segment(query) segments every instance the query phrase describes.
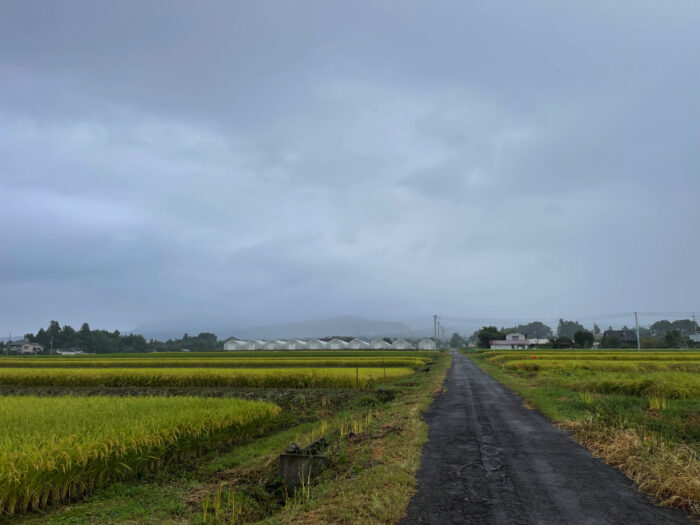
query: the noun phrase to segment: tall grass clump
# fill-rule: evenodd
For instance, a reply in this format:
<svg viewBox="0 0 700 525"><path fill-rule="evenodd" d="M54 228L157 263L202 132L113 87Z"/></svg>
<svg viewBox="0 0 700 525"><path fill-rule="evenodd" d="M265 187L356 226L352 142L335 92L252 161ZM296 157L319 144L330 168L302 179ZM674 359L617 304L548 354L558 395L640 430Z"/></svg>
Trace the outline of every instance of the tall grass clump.
<svg viewBox="0 0 700 525"><path fill-rule="evenodd" d="M268 427L281 409L270 403L243 400L188 397L169 398L161 397L127 398L77 396L53 398L26 396L16 397L0 397L0 514L11 514L39 508L73 498L115 481L133 477L156 468L167 462L193 456L219 445L239 441L256 434Z"/></svg>

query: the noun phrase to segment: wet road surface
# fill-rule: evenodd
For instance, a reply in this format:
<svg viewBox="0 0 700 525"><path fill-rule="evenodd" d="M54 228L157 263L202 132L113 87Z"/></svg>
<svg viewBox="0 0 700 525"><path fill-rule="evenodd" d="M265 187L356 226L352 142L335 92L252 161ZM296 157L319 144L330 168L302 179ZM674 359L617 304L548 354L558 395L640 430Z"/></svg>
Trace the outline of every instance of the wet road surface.
<svg viewBox="0 0 700 525"><path fill-rule="evenodd" d="M450 524L587 524L594 525L617 524L643 525L660 524L692 524L681 511L654 506L622 473L593 457L589 451L575 443L566 432L554 426L543 416L524 407L522 398L514 394L462 355L453 352L453 363L445 381L443 392L435 400L425 418L431 428L428 441L424 447L417 479L417 492L410 502L402 525L425 524L443 525Z"/></svg>

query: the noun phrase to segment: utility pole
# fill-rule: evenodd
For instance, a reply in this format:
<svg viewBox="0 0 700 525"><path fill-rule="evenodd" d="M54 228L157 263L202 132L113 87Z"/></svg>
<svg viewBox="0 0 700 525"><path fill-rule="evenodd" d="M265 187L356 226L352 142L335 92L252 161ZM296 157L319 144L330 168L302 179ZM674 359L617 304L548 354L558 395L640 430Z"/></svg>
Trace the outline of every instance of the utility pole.
<svg viewBox="0 0 700 525"><path fill-rule="evenodd" d="M438 333L437 322L438 324L437 317L439 316L435 315L434 316L434 339L436 347L436 352L438 349Z"/></svg>
<svg viewBox="0 0 700 525"><path fill-rule="evenodd" d="M636 333L637 339L637 348L639 352L641 349L641 344L639 332L638 316L637 312L634 312L635 318Z"/></svg>

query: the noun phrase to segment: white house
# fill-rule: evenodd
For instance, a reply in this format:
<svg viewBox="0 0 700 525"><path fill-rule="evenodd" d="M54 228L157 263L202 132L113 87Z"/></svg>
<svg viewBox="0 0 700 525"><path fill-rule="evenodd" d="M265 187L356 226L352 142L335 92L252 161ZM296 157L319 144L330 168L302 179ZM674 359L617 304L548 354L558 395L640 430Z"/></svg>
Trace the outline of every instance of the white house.
<svg viewBox="0 0 700 525"><path fill-rule="evenodd" d="M530 344L527 338L524 334L518 333L511 333L506 335L506 340L494 340L490 341L490 349L525 349L529 348Z"/></svg>
<svg viewBox="0 0 700 525"><path fill-rule="evenodd" d="M417 347L420 350L436 350L436 344L434 340L429 338L425 338L418 342Z"/></svg>
<svg viewBox="0 0 700 525"><path fill-rule="evenodd" d="M370 343L371 350L372 349L392 349L392 345L388 342L381 338L374 338Z"/></svg>
<svg viewBox="0 0 700 525"><path fill-rule="evenodd" d="M39 344L30 342L25 339L17 341L12 341L7 343L9 347L9 351L24 354L32 354L44 351L43 350L43 346Z"/></svg>
<svg viewBox="0 0 700 525"><path fill-rule="evenodd" d="M286 344L285 349L290 350L301 350L308 349L309 347L307 342L302 340L294 339L287 341Z"/></svg>
<svg viewBox="0 0 700 525"><path fill-rule="evenodd" d="M313 350L317 350L328 349L328 342L318 339L310 339L307 343L307 345L308 349Z"/></svg>
<svg viewBox="0 0 700 525"><path fill-rule="evenodd" d="M281 350L286 349L286 341L280 340L270 340L265 343L264 348L266 350Z"/></svg>
<svg viewBox="0 0 700 525"><path fill-rule="evenodd" d="M398 350L412 350L416 348L408 341L402 338L401 338L394 340L392 344L392 348Z"/></svg>
<svg viewBox="0 0 700 525"><path fill-rule="evenodd" d="M351 340L348 344L348 348L353 349L369 349L371 348L370 344L366 341L359 339L356 338Z"/></svg>
<svg viewBox="0 0 700 525"><path fill-rule="evenodd" d="M332 339L329 343L328 349L335 350L347 349L348 347L348 343L340 339Z"/></svg>

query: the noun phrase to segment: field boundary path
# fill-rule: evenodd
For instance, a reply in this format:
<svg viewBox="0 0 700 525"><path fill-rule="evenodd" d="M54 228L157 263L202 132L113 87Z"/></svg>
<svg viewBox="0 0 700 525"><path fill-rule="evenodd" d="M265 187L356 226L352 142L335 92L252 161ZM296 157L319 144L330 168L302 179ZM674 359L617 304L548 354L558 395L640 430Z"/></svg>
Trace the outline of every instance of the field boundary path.
<svg viewBox="0 0 700 525"><path fill-rule="evenodd" d="M647 525L692 523L681 511L654 506L623 474L594 457L588 450L575 443L568 433L556 427L543 416L525 407L521 397L513 393L464 356L453 351L453 362L445 381L443 391L435 400L425 418L430 427L429 439L423 449L417 480L417 492L409 503L402 525L425 524L568 524L583 525L624 524Z"/></svg>

